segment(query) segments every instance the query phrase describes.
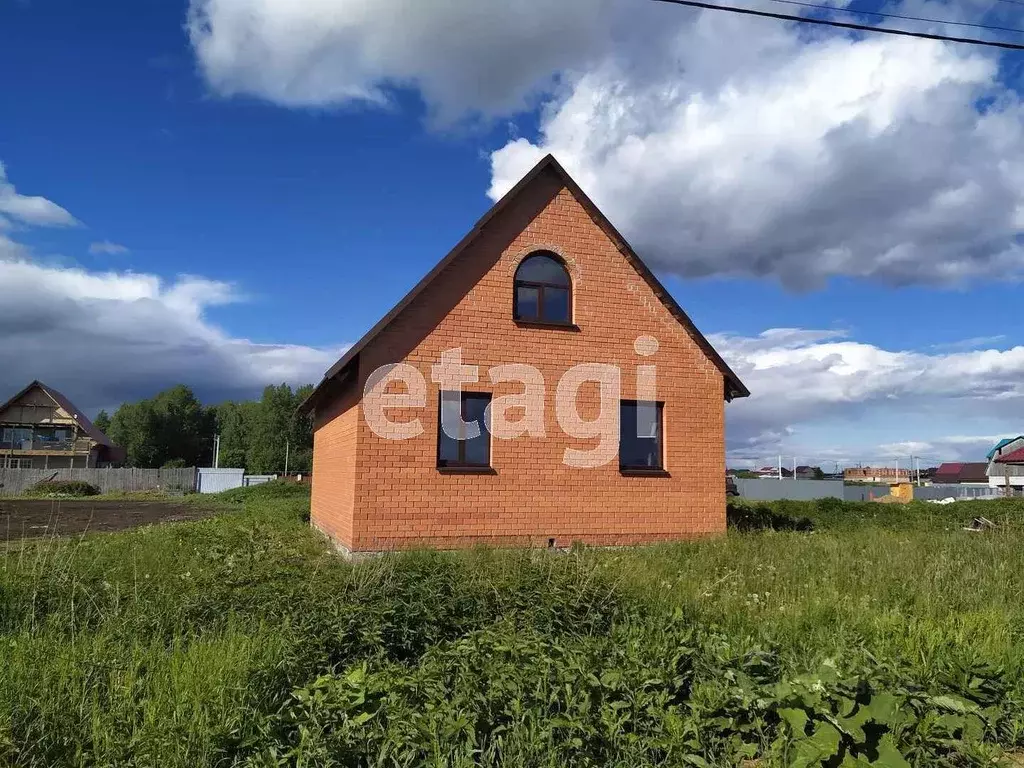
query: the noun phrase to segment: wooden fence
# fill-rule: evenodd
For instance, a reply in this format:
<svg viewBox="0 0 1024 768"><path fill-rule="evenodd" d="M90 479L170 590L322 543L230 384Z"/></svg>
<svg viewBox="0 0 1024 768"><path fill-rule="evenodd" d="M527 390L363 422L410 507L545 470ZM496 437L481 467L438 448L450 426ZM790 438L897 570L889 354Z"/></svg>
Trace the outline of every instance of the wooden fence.
<svg viewBox="0 0 1024 768"><path fill-rule="evenodd" d="M10 469L0 468L0 496L13 496L22 494L38 482L51 479L84 481L98 487L101 493L158 490L170 493L181 493L196 490L196 468L141 469L137 468L67 469Z"/></svg>

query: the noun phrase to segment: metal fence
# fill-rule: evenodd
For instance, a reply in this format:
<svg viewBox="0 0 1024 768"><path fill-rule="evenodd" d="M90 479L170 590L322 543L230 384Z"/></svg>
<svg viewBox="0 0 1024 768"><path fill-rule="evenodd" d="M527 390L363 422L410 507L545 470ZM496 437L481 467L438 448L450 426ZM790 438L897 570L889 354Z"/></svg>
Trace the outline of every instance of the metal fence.
<svg viewBox="0 0 1024 768"><path fill-rule="evenodd" d="M951 497L957 499L990 499L1004 497L1004 489L985 485L934 484L930 486L914 487L914 500L939 500Z"/></svg>
<svg viewBox="0 0 1024 768"><path fill-rule="evenodd" d="M200 468L198 472L196 490L201 493L215 493L236 488L243 487L245 470L240 468Z"/></svg>
<svg viewBox="0 0 1024 768"><path fill-rule="evenodd" d="M182 493L194 490L196 486L196 468L143 469L135 468L25 469L0 469L0 496L21 495L39 482L52 479L82 481L95 485L101 493L158 490L171 493Z"/></svg>
<svg viewBox="0 0 1024 768"><path fill-rule="evenodd" d="M779 479L765 478L737 478L735 481L740 497L764 501L787 499L798 500L810 500L831 497L844 499L844 481Z"/></svg>
<svg viewBox="0 0 1024 768"><path fill-rule="evenodd" d="M890 495L891 487L887 485L844 485L843 481L833 481L778 479L767 478L761 479L735 478L737 490L741 497L761 501L784 500L809 500L832 497L848 501L868 501ZM928 486L914 487L912 496L916 500L939 500L951 497L957 499L989 499L1004 496L1003 489L981 485L941 484Z"/></svg>
<svg viewBox="0 0 1024 768"><path fill-rule="evenodd" d="M266 475L245 475L243 478L243 486L246 487L261 485L278 479L278 475L274 474L268 474Z"/></svg>
<svg viewBox="0 0 1024 768"><path fill-rule="evenodd" d="M868 501L890 495L891 491L891 486L887 485L845 485L843 499L846 501Z"/></svg>

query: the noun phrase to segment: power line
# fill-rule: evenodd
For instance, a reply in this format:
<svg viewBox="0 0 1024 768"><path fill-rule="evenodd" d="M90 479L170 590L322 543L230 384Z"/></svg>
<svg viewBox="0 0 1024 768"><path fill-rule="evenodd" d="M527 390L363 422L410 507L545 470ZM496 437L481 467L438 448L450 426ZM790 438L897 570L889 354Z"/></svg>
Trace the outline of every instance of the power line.
<svg viewBox="0 0 1024 768"><path fill-rule="evenodd" d="M1024 6L1024 0L996 0L999 2L1010 3L1016 5Z"/></svg>
<svg viewBox="0 0 1024 768"><path fill-rule="evenodd" d="M834 12L840 12L852 15L868 15L887 18L916 21L921 22L975 28L996 31L1009 32L1019 34L1024 34L1024 29L988 25L977 23L950 21L931 18L852 9L848 7L841 7L829 6L795 0L770 0L774 2ZM1024 1L1019 3L1024 6Z"/></svg>
<svg viewBox="0 0 1024 768"><path fill-rule="evenodd" d="M717 10L755 16L862 31L925 39L968 44L1014 50L1024 50L1024 44L983 40L896 29L786 14L716 4L694 0L656 0L654 1L713 10Z"/></svg>

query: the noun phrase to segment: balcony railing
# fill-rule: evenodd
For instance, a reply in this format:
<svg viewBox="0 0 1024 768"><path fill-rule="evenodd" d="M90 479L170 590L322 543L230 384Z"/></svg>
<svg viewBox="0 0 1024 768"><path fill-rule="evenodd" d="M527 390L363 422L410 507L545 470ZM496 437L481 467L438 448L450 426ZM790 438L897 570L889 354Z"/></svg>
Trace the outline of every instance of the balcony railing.
<svg viewBox="0 0 1024 768"><path fill-rule="evenodd" d="M38 439L30 440L0 441L0 452L9 451L34 451L57 452L88 452L91 448L91 441L87 439L67 440L46 440Z"/></svg>

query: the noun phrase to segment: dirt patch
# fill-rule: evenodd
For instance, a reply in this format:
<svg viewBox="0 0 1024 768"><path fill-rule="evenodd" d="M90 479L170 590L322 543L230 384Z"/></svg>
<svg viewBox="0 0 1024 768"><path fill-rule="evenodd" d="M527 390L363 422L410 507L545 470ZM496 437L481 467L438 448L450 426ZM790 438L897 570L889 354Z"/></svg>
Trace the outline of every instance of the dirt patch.
<svg viewBox="0 0 1024 768"><path fill-rule="evenodd" d="M0 500L0 542L54 535L66 536L90 532L119 531L156 523L196 520L209 516L210 512L193 505L170 501L50 500Z"/></svg>

